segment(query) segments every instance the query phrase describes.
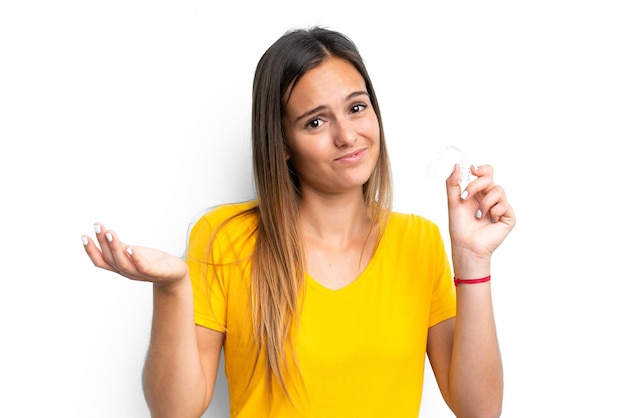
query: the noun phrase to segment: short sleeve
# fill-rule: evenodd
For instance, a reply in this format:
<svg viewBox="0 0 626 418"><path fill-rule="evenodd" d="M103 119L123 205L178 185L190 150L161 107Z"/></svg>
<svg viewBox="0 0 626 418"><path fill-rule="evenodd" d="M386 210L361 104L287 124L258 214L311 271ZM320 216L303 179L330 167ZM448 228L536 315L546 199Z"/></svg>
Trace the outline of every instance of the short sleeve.
<svg viewBox="0 0 626 418"><path fill-rule="evenodd" d="M186 257L186 262L188 266L192 285L194 300L194 315L196 324L219 331L224 333L226 325L226 295L223 277L220 276L209 252L209 246L214 230L210 223L207 214L196 222L190 232Z"/></svg>
<svg viewBox="0 0 626 418"><path fill-rule="evenodd" d="M433 288L431 309L429 321L429 328L456 315L456 294L454 289L450 265L447 254L439 229L436 225L432 224L433 228L431 232L431 247L433 251L432 258L433 265L431 270L434 272L433 279Z"/></svg>

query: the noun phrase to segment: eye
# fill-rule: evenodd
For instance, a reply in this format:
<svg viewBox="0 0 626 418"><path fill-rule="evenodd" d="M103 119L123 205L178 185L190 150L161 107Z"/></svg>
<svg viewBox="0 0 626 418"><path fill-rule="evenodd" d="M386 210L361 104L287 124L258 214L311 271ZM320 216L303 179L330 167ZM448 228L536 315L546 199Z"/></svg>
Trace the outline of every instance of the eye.
<svg viewBox="0 0 626 418"><path fill-rule="evenodd" d="M306 123L305 127L308 129L314 129L318 128L323 125L323 121L320 117L316 117L316 118L310 120Z"/></svg>
<svg viewBox="0 0 626 418"><path fill-rule="evenodd" d="M350 113L358 113L364 110L367 106L367 105L362 103L360 104L356 104L351 106L350 109Z"/></svg>

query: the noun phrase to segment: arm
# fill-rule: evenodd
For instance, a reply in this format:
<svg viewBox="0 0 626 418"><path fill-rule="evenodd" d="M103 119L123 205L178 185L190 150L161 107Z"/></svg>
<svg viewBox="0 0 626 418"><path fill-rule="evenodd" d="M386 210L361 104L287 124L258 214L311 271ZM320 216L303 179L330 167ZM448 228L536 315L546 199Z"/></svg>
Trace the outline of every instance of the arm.
<svg viewBox="0 0 626 418"><path fill-rule="evenodd" d="M127 246L120 241L114 232L106 230L98 223L96 235L100 248L88 237L83 237L87 254L96 266L119 274L133 280L153 282L154 309L151 339L145 364L143 378L145 398L153 417L198 417L205 411L212 397L223 339L222 333L194 325L193 313L193 296L186 263L179 258L153 249Z"/></svg>
<svg viewBox="0 0 626 418"><path fill-rule="evenodd" d="M501 414L503 391L503 375L492 304L490 282L476 284L460 284L457 288L457 317L436 325L429 330L427 352L444 399L458 417L495 417ZM468 196L461 198L458 182L460 175L458 166L447 181L452 257L455 277L468 279L489 276L491 255L514 226L515 217L502 188L493 184L492 168L486 165L478 169L472 169L472 173L478 177L467 188Z"/></svg>
<svg viewBox="0 0 626 418"><path fill-rule="evenodd" d="M485 309L467 310L461 307L462 303L458 303L457 317L442 322L430 328L428 335L427 353L435 376L445 401L457 417L499 417L501 412L503 393L503 381L502 364L497 341L492 309L490 302L484 305ZM480 291L479 298L460 298L472 303L480 300L485 292ZM470 305L466 302L465 307Z"/></svg>
<svg viewBox="0 0 626 418"><path fill-rule="evenodd" d="M143 374L144 395L153 417L199 417L206 409L211 401L214 389L224 334L195 324L193 314L193 297L188 276L184 281L173 288L164 289L155 283L153 293L154 308L151 337Z"/></svg>

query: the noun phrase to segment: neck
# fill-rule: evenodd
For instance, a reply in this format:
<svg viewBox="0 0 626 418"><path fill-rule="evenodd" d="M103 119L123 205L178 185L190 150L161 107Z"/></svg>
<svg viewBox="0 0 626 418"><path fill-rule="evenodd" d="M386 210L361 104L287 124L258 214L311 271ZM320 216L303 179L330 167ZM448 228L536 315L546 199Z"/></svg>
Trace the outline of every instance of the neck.
<svg viewBox="0 0 626 418"><path fill-rule="evenodd" d="M335 195L312 195L303 196L299 206L300 221L303 235L335 244L349 243L357 237L361 237L369 230L371 222L361 191Z"/></svg>

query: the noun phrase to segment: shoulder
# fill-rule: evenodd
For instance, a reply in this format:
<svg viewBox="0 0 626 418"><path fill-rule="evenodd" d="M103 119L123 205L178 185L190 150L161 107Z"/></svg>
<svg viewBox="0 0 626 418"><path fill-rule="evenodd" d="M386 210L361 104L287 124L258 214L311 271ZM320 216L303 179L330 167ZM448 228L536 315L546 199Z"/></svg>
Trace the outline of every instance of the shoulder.
<svg viewBox="0 0 626 418"><path fill-rule="evenodd" d="M385 234L396 234L403 235L407 234L412 235L420 235L424 237L432 237L436 238L440 236L440 231L438 226L431 220L422 216L410 213L395 212L391 212L385 228Z"/></svg>
<svg viewBox="0 0 626 418"><path fill-rule="evenodd" d="M381 252L398 264L403 263L421 271L425 269L431 269L427 276L431 275L432 271L437 271L446 263L447 257L446 246L438 226L435 222L422 216L414 214L393 212L390 215L383 233L380 248Z"/></svg>
<svg viewBox="0 0 626 418"><path fill-rule="evenodd" d="M436 223L429 219L419 215L407 213L392 212L389 216L383 232L382 239L386 246L394 248L398 251L414 251L417 247L424 251L433 251L438 250L444 247L444 242L441 234L440 229Z"/></svg>
<svg viewBox="0 0 626 418"><path fill-rule="evenodd" d="M237 218L243 220L244 223L251 223L256 217L257 200L244 201L246 202L223 204L206 209L195 216L191 223L191 227L194 229L199 229L204 227L208 227L211 229L219 228L230 221Z"/></svg>
<svg viewBox="0 0 626 418"><path fill-rule="evenodd" d="M256 209L258 206L256 200L252 200L244 202L218 205L201 212L193 219L189 226L188 237L189 244L201 242L206 243L211 241L216 237L225 238L232 240L236 237L250 236L256 230L257 224L257 218Z"/></svg>

